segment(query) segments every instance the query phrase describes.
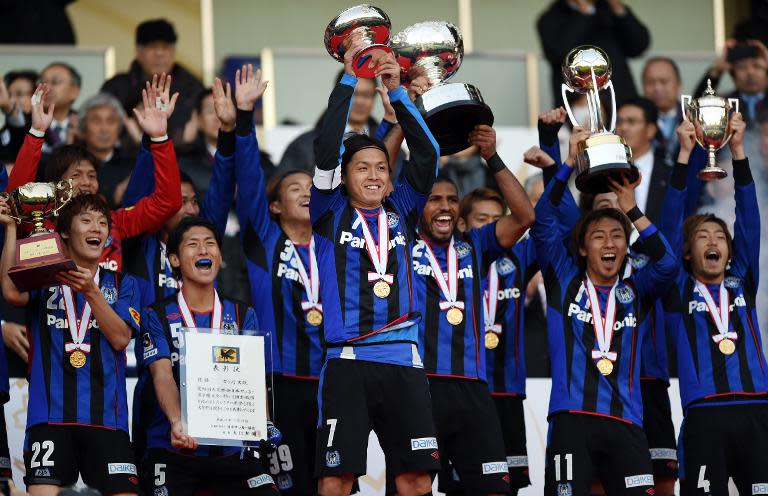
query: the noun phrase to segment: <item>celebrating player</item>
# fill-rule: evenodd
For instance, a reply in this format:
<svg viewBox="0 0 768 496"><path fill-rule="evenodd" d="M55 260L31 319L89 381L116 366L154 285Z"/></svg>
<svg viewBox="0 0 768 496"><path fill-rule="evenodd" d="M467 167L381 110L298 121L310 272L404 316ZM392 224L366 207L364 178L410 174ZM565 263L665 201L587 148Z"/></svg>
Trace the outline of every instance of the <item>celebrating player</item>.
<svg viewBox="0 0 768 496"><path fill-rule="evenodd" d="M154 303L143 311L140 348L143 357L140 375L152 377L142 392L142 413L147 430L147 454L143 466L143 488L149 494L192 495L198 488L207 487L221 495L269 495L278 493L272 477L266 473L262 461L248 451L241 456L241 447L199 446L196 440L187 434L181 418L179 383L179 331L181 327L218 329L231 334L243 334L256 329L256 317L252 308L219 295L213 285L221 265L221 238L217 228L210 221L196 217L187 217L180 222L168 238L168 260L184 284L177 293Z"/></svg>
<svg viewBox="0 0 768 496"><path fill-rule="evenodd" d="M685 416L678 450L680 465L681 495L728 494L728 478L733 477L740 494L757 494L768 486L766 475L768 455L764 447L768 441L768 365L764 356L755 303L759 280L760 224L755 186L744 149L745 124L740 114L734 113L729 122L733 135L730 141L735 187L736 213L733 239L724 221L712 215L694 215L683 221L683 206L686 200L685 178L687 166L676 165L665 202L662 228L676 252L682 257L682 267L664 301L666 327L676 348L682 404ZM693 124L683 123L689 130L679 135L681 149L694 147Z"/></svg>
<svg viewBox="0 0 768 496"><path fill-rule="evenodd" d="M106 494L136 494L138 489L137 471L129 440L124 351L139 325L139 296L134 278L98 267L111 227L110 211L107 203L94 193L75 196L59 213L56 229L63 239L67 255L78 266L75 270L59 273L61 285L29 292L19 292L6 272L13 263L16 234L15 222L8 215L7 203L0 199L0 220L6 228L2 259L2 288L4 297L10 304L28 307L31 341L28 418L24 452L27 485L32 496L57 495L59 487L74 484L80 475L85 482Z"/></svg>
<svg viewBox="0 0 768 496"><path fill-rule="evenodd" d="M640 372L640 343L648 329L648 313L656 297L673 277L677 265L663 237L635 205L633 184L611 182L622 210L602 209L585 214L574 231L574 254L569 254L562 243L557 208L565 191L578 141L585 138L584 130L576 129L571 138L570 156L547 187L536 208L536 222L532 231L547 291L547 318L553 381L549 411L550 419L545 476L545 494L588 495L593 474L598 474L608 494L643 494L654 485L649 452L642 428L642 406L639 388ZM626 257L630 228L627 217L633 222L645 244L650 260L646 267L627 278L619 277Z"/></svg>
<svg viewBox="0 0 768 496"><path fill-rule="evenodd" d="M351 61L364 44L357 40L345 54L345 75L332 92L319 136L315 142L317 163L310 202L318 269L325 277L320 287L327 352L318 394L319 414L316 463L320 495L349 494L355 477L365 473L367 443L371 426L379 437L399 494L411 496L431 493L430 472L440 467L428 387L417 346L419 316L416 312L412 282L414 276L408 251L415 225L434 180L439 153L438 145L399 82L400 69L392 55L374 60L411 150L411 161L403 170L393 192L385 197L389 180L389 162L384 144L361 134L343 140L347 117L356 82Z"/></svg>

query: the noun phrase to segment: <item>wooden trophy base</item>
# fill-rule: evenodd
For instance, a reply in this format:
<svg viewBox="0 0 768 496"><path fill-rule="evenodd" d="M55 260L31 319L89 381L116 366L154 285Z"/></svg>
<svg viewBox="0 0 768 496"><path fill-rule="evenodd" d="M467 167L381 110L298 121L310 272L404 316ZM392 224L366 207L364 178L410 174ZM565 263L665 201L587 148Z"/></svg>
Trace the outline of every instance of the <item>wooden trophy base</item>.
<svg viewBox="0 0 768 496"><path fill-rule="evenodd" d="M8 274L19 291L23 292L59 284L55 276L61 271L74 270L77 265L64 255L61 241L58 233L47 233L16 241L16 265L8 269Z"/></svg>

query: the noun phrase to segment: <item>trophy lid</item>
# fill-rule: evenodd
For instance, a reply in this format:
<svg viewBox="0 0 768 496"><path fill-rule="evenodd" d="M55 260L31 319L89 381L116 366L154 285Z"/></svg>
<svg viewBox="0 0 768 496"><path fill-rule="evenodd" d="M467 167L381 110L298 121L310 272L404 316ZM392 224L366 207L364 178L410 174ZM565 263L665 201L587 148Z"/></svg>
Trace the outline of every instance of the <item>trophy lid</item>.
<svg viewBox="0 0 768 496"><path fill-rule="evenodd" d="M403 80L407 82L421 75L425 75L429 78L432 85L438 84L447 80L453 76L460 67L464 55L463 39L460 31L454 24L443 21L425 21L408 26L392 37L391 44L403 72Z"/></svg>
<svg viewBox="0 0 768 496"><path fill-rule="evenodd" d="M707 87L702 95L698 98L691 99L689 106L694 108L713 107L719 107L723 108L730 107L727 99L716 95L714 90L712 87L710 78L707 81Z"/></svg>
<svg viewBox="0 0 768 496"><path fill-rule="evenodd" d="M586 93L593 89L598 91L604 89L609 82L612 72L612 66L606 52L597 46L583 45L571 50L564 59L562 67L562 73L565 83L574 91L578 93ZM594 81L592 76L594 72Z"/></svg>
<svg viewBox="0 0 768 496"><path fill-rule="evenodd" d="M387 44L391 27L390 19L384 11L378 7L366 4L362 4L343 10L327 26L324 36L324 44L329 54L338 61L343 62L346 49L344 42L353 31L358 30L374 44Z"/></svg>

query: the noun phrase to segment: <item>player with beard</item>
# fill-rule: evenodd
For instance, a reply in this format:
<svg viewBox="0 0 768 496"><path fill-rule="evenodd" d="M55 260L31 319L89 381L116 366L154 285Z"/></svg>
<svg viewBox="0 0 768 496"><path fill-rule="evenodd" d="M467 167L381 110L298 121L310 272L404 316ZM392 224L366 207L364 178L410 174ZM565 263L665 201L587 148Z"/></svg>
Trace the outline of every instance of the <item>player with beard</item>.
<svg viewBox="0 0 768 496"><path fill-rule="evenodd" d="M636 206L633 192L637 184L610 182L612 190L616 193L622 211L607 209L596 210L583 216L574 230L574 253L569 253L563 245L560 234L563 229L557 210L567 186L579 140L584 139L585 131L577 127L571 138L569 157L546 188L536 207L536 219L532 233L547 292L547 320L553 380L549 411L549 428L545 475L545 494L589 495L593 474L597 474L609 494L643 494L654 485L648 446L642 428L642 409L640 389L640 343L648 331L650 311L656 298L672 280L677 266L664 238ZM643 240L650 259L646 267L625 278L620 276L626 257L630 227L627 218L633 222Z"/></svg>
<svg viewBox="0 0 768 496"><path fill-rule="evenodd" d="M418 237L413 246L412 253L415 274L414 291L418 305L416 309L422 316L419 328L419 342L425 370L430 378L430 390L441 455L440 490L448 494L504 495L510 492L508 469L501 428L486 382L485 349L499 343L494 332L483 333L483 290L489 265L513 245L533 222L534 212L526 193L496 152L495 131L489 126L477 126L470 135L470 144L477 146L505 196L512 213L480 228L461 233L455 229L459 214L458 188L452 181L438 178L429 195L420 219ZM457 474L460 484L454 483L451 465Z"/></svg>
<svg viewBox="0 0 768 496"><path fill-rule="evenodd" d="M345 54L345 75L333 90L315 147L317 162L310 202L318 270L325 277L320 287L327 351L318 393L319 410L316 461L320 495L349 495L355 477L366 473L366 454L371 427L377 434L399 493L408 496L431 494L431 473L440 467L429 395L429 387L417 347L419 319L412 282L414 276L409 251L418 220L434 180L440 149L399 80L400 69L392 55L374 56L371 62L387 91L412 155L409 164L405 165L392 192L386 196L389 174L388 153L383 143L359 134L344 140L344 131L356 81L351 60L365 45L357 38Z"/></svg>
<svg viewBox="0 0 768 496"><path fill-rule="evenodd" d="M730 141L735 187L736 214L733 239L724 221L710 214L690 216L683 224L683 207L686 201L685 182L674 177L665 200L662 228L683 264L664 302L667 330L676 349L684 420L679 439L678 455L682 495L728 494L728 478L733 478L740 494L757 494L768 491L766 472L768 453L764 448L768 442L768 371L758 322L755 299L758 290L760 246L760 219L754 182L744 150L744 120L736 112L729 121L733 135ZM678 164L673 173L685 177L687 167ZM690 144L695 138L691 135L686 137Z"/></svg>

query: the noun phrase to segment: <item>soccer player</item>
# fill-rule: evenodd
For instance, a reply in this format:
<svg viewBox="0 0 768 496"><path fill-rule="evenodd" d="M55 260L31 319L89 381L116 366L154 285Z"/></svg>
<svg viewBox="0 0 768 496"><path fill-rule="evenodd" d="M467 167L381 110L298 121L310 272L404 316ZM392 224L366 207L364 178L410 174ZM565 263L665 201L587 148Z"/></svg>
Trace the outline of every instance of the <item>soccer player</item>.
<svg viewBox="0 0 768 496"><path fill-rule="evenodd" d="M147 454L142 466L142 487L148 494L191 495L199 488L207 487L218 495L270 495L278 493L272 477L266 473L261 460L248 450L241 456L242 447L199 446L197 441L186 433L181 417L179 381L179 327L220 329L222 333L243 334L256 330L256 315L251 307L219 295L213 285L221 265L221 237L216 227L209 221L195 216L182 219L168 238L168 254L170 263L184 284L176 294L158 301L143 311L141 332L141 375L152 379L143 390L142 408L149 408L142 412L147 426Z"/></svg>
<svg viewBox="0 0 768 496"><path fill-rule="evenodd" d="M734 113L730 121L730 128L734 133L729 143L732 157L735 187L736 215L733 238L724 221L710 214L691 216L683 222L683 209L686 199L685 178L687 166L679 164L675 167L665 203L662 230L669 233L670 243L682 260L682 267L664 300L667 330L676 349L684 420L679 439L678 453L682 495L727 494L729 477L733 479L741 495L768 492L768 452L764 449L768 441L768 365L764 356L755 302L757 292L760 249L760 224L755 186L744 149L745 124L740 114ZM693 126L686 135L678 135L682 146L693 147Z"/></svg>
<svg viewBox="0 0 768 496"><path fill-rule="evenodd" d="M9 400L10 387L9 378L8 364L6 355L5 346L0 345L0 494L6 496L10 496L9 482L12 478L11 462L4 411L4 406ZM4 190L9 178L4 168L0 169L0 191ZM0 226L0 243L4 243L4 226Z"/></svg>
<svg viewBox="0 0 768 496"><path fill-rule="evenodd" d="M272 389L274 396L273 420L282 428L283 443L270 458L270 470L283 494L308 495L316 493L318 484L314 478L315 442L317 431L317 391L323 360L322 338L324 314L320 293L321 280L309 212L311 175L302 169L286 170L276 175L266 187L256 135L253 130L253 113L255 102L262 96L267 83L261 81L260 70L255 75L250 65L236 76L237 121L235 154L238 191L237 206L253 301L260 303L255 307L261 327L273 331L268 359L272 358Z"/></svg>
<svg viewBox="0 0 768 496"><path fill-rule="evenodd" d="M648 330L648 315L655 299L675 275L676 263L663 237L637 207L634 198L635 184L611 182L622 211L599 209L584 215L574 230L574 253L568 253L560 235L563 228L556 212L566 188L578 142L589 134L578 127L571 137L570 156L547 187L536 208L536 220L532 232L547 291L547 319L553 381L549 411L550 420L545 473L545 494L588 495L593 474L598 474L608 494L645 494L654 484L648 447L642 428L642 408L640 390L640 344ZM650 259L646 267L625 278L620 276L626 258L630 227L627 218L632 221L644 242Z"/></svg>
<svg viewBox="0 0 768 496"><path fill-rule="evenodd" d="M478 147L510 205L511 213L480 228L462 232L454 232L459 215L458 188L450 180L438 178L431 190L419 222L419 236L413 246L414 290L418 304L415 309L423 316L419 326L419 343L425 370L430 378L430 390L441 455L440 491L450 494L507 494L510 490L508 470L501 427L486 383L485 350L498 346L498 334L492 331L480 332L484 327L483 304L483 290L489 266L517 241L534 220L533 209L522 187L497 154L495 132L490 126L477 126L470 136L470 143ZM459 484L453 481L453 469L458 474Z"/></svg>
<svg viewBox="0 0 768 496"><path fill-rule="evenodd" d="M155 166L155 176L157 187L151 195L142 199L133 207L114 210L110 215L112 229L100 262L102 267L115 271L122 271L122 240L160 229L165 222L181 208L181 192L179 182L179 171L173 146L167 135L167 121L173 111L178 94L170 95L170 77L163 76L159 78L155 77L143 92L143 110L134 109L137 121L151 142L151 151ZM54 104L49 105L47 112L42 111L47 91L45 85L40 85L33 96L32 115L32 126L21 149L9 180L8 191L34 180L37 176L43 138L53 119ZM55 181L71 179L76 193L96 193L100 190L97 175L98 160L79 145L64 145L54 152L47 167L46 180Z"/></svg>
<svg viewBox="0 0 768 496"><path fill-rule="evenodd" d="M362 134L343 139L349 109L357 80L352 69L353 56L364 46L357 39L345 54L345 74L331 94L321 130L315 143L317 163L310 202L318 269L324 278L320 287L327 351L318 393L319 410L316 463L321 495L349 495L355 477L366 473L367 442L371 427L377 433L399 493L408 496L431 494L430 473L440 468L427 380L417 346L419 317L416 307L409 247L426 198L434 181L439 154L439 147L399 81L400 69L393 56L375 57L372 61L388 93L411 152L411 161L402 171L392 193L385 197L389 180L389 164L385 145Z"/></svg>
<svg viewBox="0 0 768 496"><path fill-rule="evenodd" d="M110 231L111 221L109 206L99 196L87 193L76 196L60 212L56 227L64 242L66 255L76 263L76 269L58 274L60 285L28 292L20 292L9 278L7 271L14 261L16 230L5 200L0 200L0 220L6 228L2 259L2 287L4 299L14 305L28 307L31 345L28 412L24 454L27 487L33 496L56 495L60 487L74 484L80 475L86 483L106 494L137 494L139 480L129 440L125 369L125 350L133 335L139 328L139 296L134 278L98 267Z"/></svg>

